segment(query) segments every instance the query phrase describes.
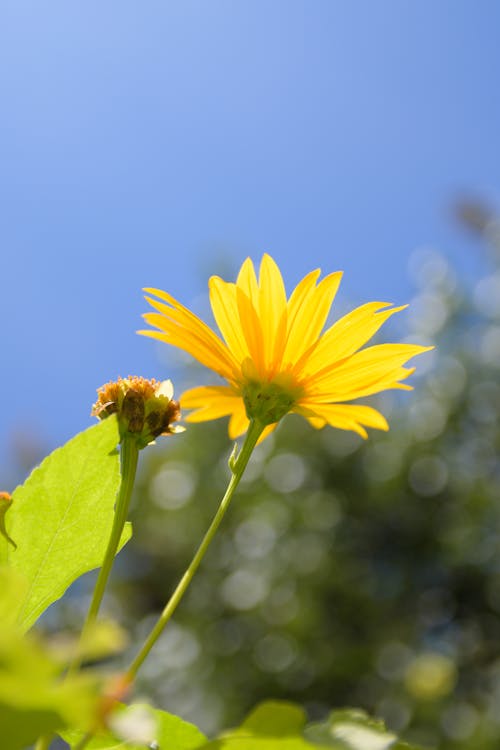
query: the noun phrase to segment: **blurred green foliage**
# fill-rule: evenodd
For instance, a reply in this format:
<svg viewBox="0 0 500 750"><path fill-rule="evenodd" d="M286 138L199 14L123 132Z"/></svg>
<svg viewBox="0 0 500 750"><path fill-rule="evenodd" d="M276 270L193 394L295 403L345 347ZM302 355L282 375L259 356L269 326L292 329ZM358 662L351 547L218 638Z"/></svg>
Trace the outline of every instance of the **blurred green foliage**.
<svg viewBox="0 0 500 750"><path fill-rule="evenodd" d="M317 432L299 418L287 417L280 429L257 449L228 515L189 592L144 669L137 693L151 696L156 704L196 722L209 733L220 726L235 724L257 701L272 697L304 703L313 718L323 718L329 706L358 705L386 720L390 729L401 732L408 741L445 748L498 748L500 740L500 473L497 457L500 443L500 272L495 264L473 288L458 283L446 259L430 249L416 254L411 265L418 289L405 322L410 342L436 343L437 351L418 362L413 394L386 394L375 402L390 420L390 433L373 432L366 443L353 434L327 429ZM115 594L122 616L135 631L132 642L145 634L189 560L215 509L228 477L227 460L231 447L224 421L190 427L184 435L163 441L144 454L134 513L135 534ZM488 224L490 247L494 249L496 235Z"/></svg>

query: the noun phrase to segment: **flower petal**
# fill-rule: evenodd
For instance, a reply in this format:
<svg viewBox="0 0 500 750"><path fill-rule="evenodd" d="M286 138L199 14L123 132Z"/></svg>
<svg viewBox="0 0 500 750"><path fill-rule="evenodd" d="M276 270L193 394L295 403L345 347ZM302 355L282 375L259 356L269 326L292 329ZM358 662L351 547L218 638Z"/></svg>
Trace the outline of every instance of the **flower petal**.
<svg viewBox="0 0 500 750"><path fill-rule="evenodd" d="M257 311L259 303L259 289L252 260L248 257L243 263L237 278L236 285L249 299Z"/></svg>
<svg viewBox="0 0 500 750"><path fill-rule="evenodd" d="M364 439L368 436L364 426L370 427L386 431L389 429L387 422L381 413L371 407L360 405L332 404L308 404L305 415L311 421L312 414L317 419L321 419L331 426L341 429L354 431L361 435ZM300 413L300 407L296 410Z"/></svg>
<svg viewBox="0 0 500 750"><path fill-rule="evenodd" d="M300 299L300 307L295 304L295 314L293 322L293 329L289 327L289 332L284 363L289 362L295 365L294 370L301 371L302 361L311 346L315 344L326 322L330 309L339 286L342 276L342 272L336 272L324 278L316 287L304 288L301 295L297 295L297 303Z"/></svg>
<svg viewBox="0 0 500 750"><path fill-rule="evenodd" d="M285 342L284 335L286 328L287 301L284 283L278 267L275 262L268 254L264 254L260 265L259 282L259 315L263 336L264 351L263 356L266 369L272 373L280 362Z"/></svg>
<svg viewBox="0 0 500 750"><path fill-rule="evenodd" d="M407 344L380 344L361 350L339 364L334 364L308 377L306 389L309 397L331 394L331 400L336 400L347 393L358 393L380 382L384 382L399 377L407 377L411 372L401 368L408 360L417 355L433 348ZM359 397L355 395L350 398Z"/></svg>
<svg viewBox="0 0 500 750"><path fill-rule="evenodd" d="M209 281L210 302L215 319L227 345L231 351L240 362L249 356L250 353L240 324L236 290L235 284L225 282L217 276L212 276Z"/></svg>
<svg viewBox="0 0 500 750"><path fill-rule="evenodd" d="M371 302L357 308L341 318L325 332L316 345L304 364L303 371L304 375L317 372L324 368L342 360L350 356L364 345L392 315L406 308L407 306L394 307L388 310L383 308L389 307L391 303Z"/></svg>
<svg viewBox="0 0 500 750"><path fill-rule="evenodd" d="M265 378L266 372L263 353L264 353L264 341L263 334L259 318L256 310L249 297L237 286L236 291L239 318L242 331L252 360L256 371L261 378Z"/></svg>
<svg viewBox="0 0 500 750"><path fill-rule="evenodd" d="M180 401L182 409L196 409L185 417L186 421L193 422L199 422L219 418L230 414L239 409L239 402L242 402L241 398L235 390L227 386L201 386L188 390L181 395Z"/></svg>
<svg viewBox="0 0 500 750"><path fill-rule="evenodd" d="M235 439L246 432L248 428L249 422L242 399L240 399L236 404L229 421L229 426L228 430L230 439L234 440Z"/></svg>
<svg viewBox="0 0 500 750"><path fill-rule="evenodd" d="M188 352L202 363L219 373L224 377L231 378L237 370L237 363L232 353L212 330L203 321L165 292L153 289L145 290L154 294L167 302L166 304L147 296L146 299L159 314L147 313L143 316L149 323L164 332L168 336L164 340ZM213 362L218 362L218 369L214 368Z"/></svg>

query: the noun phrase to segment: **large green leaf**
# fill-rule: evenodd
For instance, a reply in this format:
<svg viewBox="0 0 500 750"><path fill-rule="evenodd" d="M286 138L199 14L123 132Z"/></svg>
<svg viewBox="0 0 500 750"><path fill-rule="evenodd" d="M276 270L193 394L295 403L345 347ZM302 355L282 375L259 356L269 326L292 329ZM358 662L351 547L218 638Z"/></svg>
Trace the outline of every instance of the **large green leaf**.
<svg viewBox="0 0 500 750"><path fill-rule="evenodd" d="M206 746L206 737L193 725L176 716L149 706L136 704L129 706L121 706L113 716L112 723L116 728L114 733L101 734L93 738L86 746L87 750L145 750L153 741L163 750L193 750ZM82 739L82 733L73 731L61 732L61 736L72 746ZM144 733L144 742L140 743L129 739Z"/></svg>
<svg viewBox="0 0 500 750"><path fill-rule="evenodd" d="M26 631L49 605L62 596L71 583L82 574L101 565L107 544L113 518L116 496L120 481L119 456L116 449L119 439L116 417L111 417L81 433L50 455L32 473L23 485L16 488L6 522L8 532L17 545L17 550L0 536L0 558L22 574L28 585L19 606L18 624ZM130 538L131 530L128 524L121 541L121 546Z"/></svg>

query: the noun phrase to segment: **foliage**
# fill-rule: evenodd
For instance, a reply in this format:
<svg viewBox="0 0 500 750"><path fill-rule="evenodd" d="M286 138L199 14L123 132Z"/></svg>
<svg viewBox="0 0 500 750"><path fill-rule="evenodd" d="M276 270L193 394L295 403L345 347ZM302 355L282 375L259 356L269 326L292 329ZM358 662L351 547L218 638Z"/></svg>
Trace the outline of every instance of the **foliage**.
<svg viewBox="0 0 500 750"><path fill-rule="evenodd" d="M389 418L391 432L366 442L337 431L315 432L295 417L287 418L275 435L258 448L221 531L179 613L158 646L159 662L146 664L138 688L172 710L199 721L209 731L235 721L256 702L271 695L307 705L313 717L324 715L331 705L357 705L384 717L391 729L418 743L453 750L460 747L494 750L500 741L498 714L500 640L498 558L500 476L496 459L500 442L500 335L497 270L491 268L473 289L460 288L453 271L441 255L428 250L412 262L419 290L409 310L412 335L439 344L429 372L418 369L415 393L385 398L380 408ZM160 608L166 588L174 586L221 493L228 449L224 423L194 426L164 454L159 448L147 456L140 479L140 509L135 510L136 536L128 557L136 575L115 589L128 607L130 626Z"/></svg>
<svg viewBox="0 0 500 750"><path fill-rule="evenodd" d="M87 746L88 750L116 750L120 748L132 750L143 750L154 736L158 746L164 750L385 750L418 750L398 741L394 734L387 731L382 723L371 719L360 711L346 710L334 712L324 723L306 725L306 716L303 709L291 703L269 701L256 707L240 726L219 735L216 739L209 741L192 725L166 712L155 710L146 705L122 707L113 719L123 731L128 726L128 741L116 733L101 734L93 738ZM83 734L76 732L66 732L62 734L71 746L81 738ZM141 732L147 737L142 744L132 739L131 735L137 737Z"/></svg>
<svg viewBox="0 0 500 750"><path fill-rule="evenodd" d="M123 630L96 618L107 576L102 575L117 550L112 538L125 543L131 534L130 526L116 526L129 499L136 463L127 461L123 437L121 469L116 446L120 439L115 416L81 433L46 458L13 494L3 493L2 533L0 537L0 723L3 743L11 750L21 750L36 742L36 748L49 748L57 732L76 750L95 749L160 747L164 750L192 750L196 748L301 750L330 747L345 750L376 750L402 747L395 736L361 714L332 717L322 726L305 727L305 711L293 705L267 704L257 708L241 726L209 741L195 726L171 714L148 707L117 705L130 686L132 671L115 678L90 666L94 660L106 658L125 646ZM78 643L46 640L25 632L82 574L102 564L92 603Z"/></svg>
<svg viewBox="0 0 500 750"><path fill-rule="evenodd" d="M129 706L121 705L115 713L111 722L116 730L109 732L99 732L87 745L87 750L117 750L121 748L129 750L144 750L146 745L155 742L163 750L194 750L206 745L207 739L195 726L169 713L155 709L148 705L133 704ZM83 736L81 732L69 731L61 734L71 747L78 742ZM142 735L143 742L136 741Z"/></svg>
<svg viewBox="0 0 500 750"><path fill-rule="evenodd" d="M58 653L33 638L24 637L21 630L2 618L0 629L0 721L2 746L11 750L21 750L36 740L39 735L54 731L65 726L87 726L94 716L98 698L98 682L94 676L76 674L60 680L65 664ZM16 592L20 577L16 571L8 568L0 568L2 615L18 608Z"/></svg>
<svg viewBox="0 0 500 750"><path fill-rule="evenodd" d="M63 594L72 582L82 574L99 566L102 562L112 523L114 504L119 483L118 429L114 418L88 429L68 442L63 449L56 450L35 469L25 483L13 492L13 503L6 520L10 535L15 540L17 547L13 547L6 539L0 537L0 559L19 572L27 583L22 601L18 601L18 622L23 629L30 628L43 611ZM121 543L124 544L132 533L128 526Z"/></svg>
<svg viewBox="0 0 500 750"><path fill-rule="evenodd" d="M434 365L411 397L410 408L397 397L385 397L380 409L390 417L391 432L368 443L340 431L315 431L294 416L256 449L229 514L179 610L138 675L136 691L175 712L171 714L148 705L120 704L134 671L112 679L112 671L92 665L125 649L126 632L112 623L88 618L78 643L24 632L84 573L113 560L108 540L119 513L114 511L133 485L123 453L120 467L116 418L112 417L78 435L47 458L13 494L3 493L0 538L0 723L3 743L11 750L48 747L57 731L73 749L188 750L414 750L417 745L437 745L443 750L495 750L500 739L498 715L500 640L498 565L500 518L497 454L500 443L500 309L492 290L500 290L500 272L493 271L466 295L442 257L427 252L415 267L422 289L414 302L414 336L440 343ZM166 448L149 448L139 484L140 505L135 506L136 535L124 558L132 575L115 585L132 646L115 660L113 670L128 665L204 534L235 463L227 463L229 451L224 424L197 426ZM362 709L328 710L330 705L360 705ZM124 526L120 547L131 537L131 526ZM258 702L241 725L240 717ZM387 725L368 714L382 715Z"/></svg>

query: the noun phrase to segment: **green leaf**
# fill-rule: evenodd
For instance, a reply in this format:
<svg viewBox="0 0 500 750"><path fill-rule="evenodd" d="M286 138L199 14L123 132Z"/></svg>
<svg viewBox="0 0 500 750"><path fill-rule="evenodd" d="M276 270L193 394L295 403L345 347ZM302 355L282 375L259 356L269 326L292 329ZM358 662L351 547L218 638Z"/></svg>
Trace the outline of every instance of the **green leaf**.
<svg viewBox="0 0 500 750"><path fill-rule="evenodd" d="M176 716L147 705L134 704L129 706L122 705L112 716L113 733L101 734L93 738L86 746L86 750L145 750L154 740L162 750L193 750L206 746L206 737L193 725ZM83 737L83 733L72 731L60 733L64 740L72 746L76 745ZM138 739L139 735L145 741L141 743Z"/></svg>
<svg viewBox="0 0 500 750"><path fill-rule="evenodd" d="M332 747L332 745L312 743L305 739L303 732L306 720L306 716L303 709L291 703L276 701L262 703L252 711L239 728L222 733L217 739L203 746L201 750L319 750Z"/></svg>
<svg viewBox="0 0 500 750"><path fill-rule="evenodd" d="M393 733L388 731L382 721L371 718L365 712L355 709L333 711L326 722L311 725L305 729L305 736L314 743L318 743L341 750L417 750L417 748L401 741Z"/></svg>
<svg viewBox="0 0 500 750"><path fill-rule="evenodd" d="M17 549L12 548L4 539L0 537L0 559L4 559L28 581L28 587L20 604L18 622L23 629L28 629L49 605L62 596L71 583L82 574L101 565L106 548L113 518L115 501L120 481L119 456L116 450L119 438L116 417L111 417L81 433L50 455L34 470L25 483L13 492L13 503L8 516L8 532L17 544ZM131 537L131 529L128 523L121 541L121 547Z"/></svg>
<svg viewBox="0 0 500 750"><path fill-rule="evenodd" d="M263 703L255 708L238 728L224 732L214 740L208 742L196 727L171 714L143 705L122 706L111 718L114 733L102 734L93 738L87 746L87 750L145 750L154 740L162 750L333 750L418 750L416 748L399 741L394 734L387 731L382 722L368 717L364 712L356 710L334 711L326 722L306 726L306 715L302 708L292 703L273 701ZM73 747L84 737L81 732L67 731L60 734Z"/></svg>
<svg viewBox="0 0 500 750"><path fill-rule="evenodd" d="M360 710L334 711L326 722L305 727L306 719L303 709L293 704L281 702L266 702L257 707L245 720L239 728L222 733L217 739L203 746L200 750L333 750L411 750L417 750L398 740L396 736L386 730L382 722L370 718Z"/></svg>
<svg viewBox="0 0 500 750"><path fill-rule="evenodd" d="M268 701L257 706L246 718L240 727L241 731L268 736L278 736L282 737L301 733L306 722L306 714L303 708L295 704L278 701Z"/></svg>
<svg viewBox="0 0 500 750"><path fill-rule="evenodd" d="M0 721L2 746L11 750L22 750L35 741L39 735L53 732L68 726L90 726L96 713L98 686L95 680L81 675L61 679L62 663L42 644L12 629L2 628L0 632Z"/></svg>

